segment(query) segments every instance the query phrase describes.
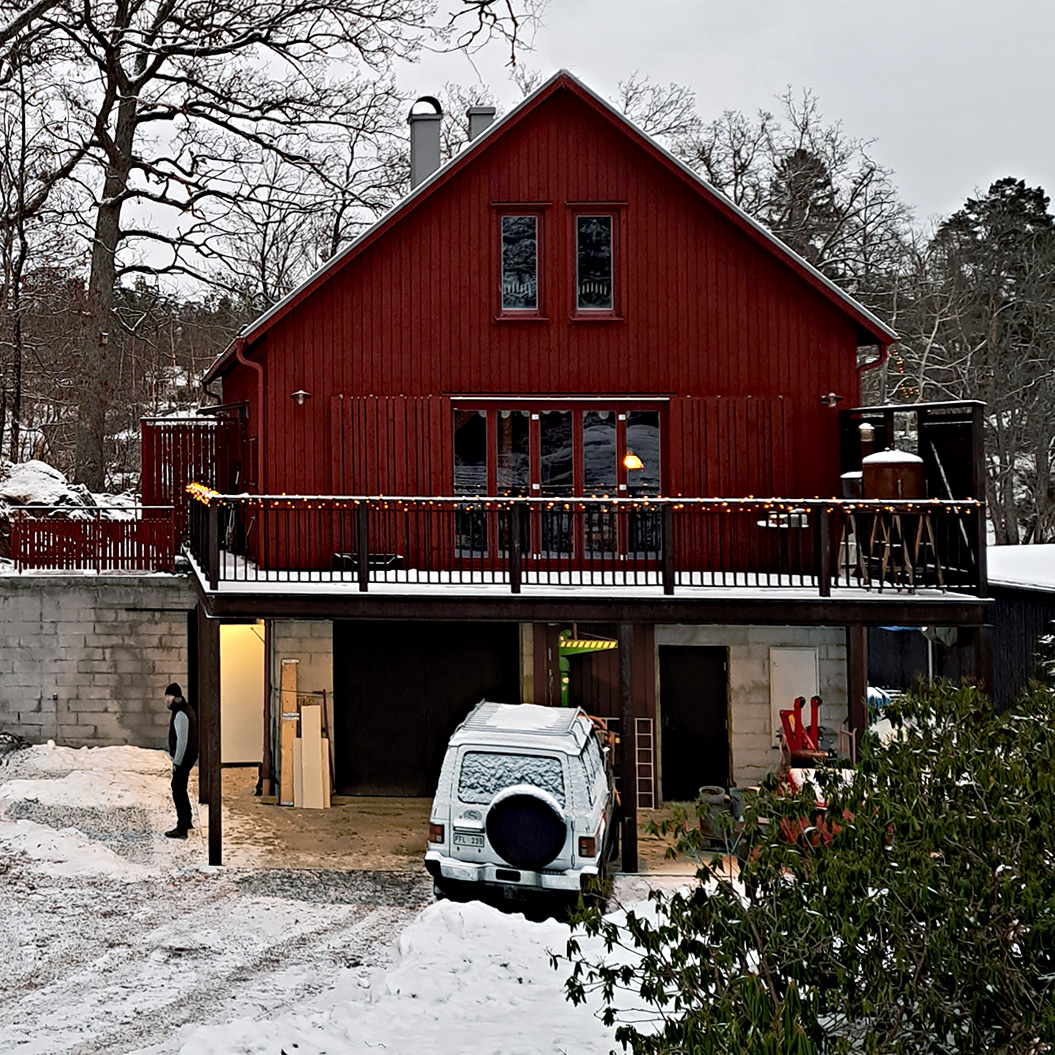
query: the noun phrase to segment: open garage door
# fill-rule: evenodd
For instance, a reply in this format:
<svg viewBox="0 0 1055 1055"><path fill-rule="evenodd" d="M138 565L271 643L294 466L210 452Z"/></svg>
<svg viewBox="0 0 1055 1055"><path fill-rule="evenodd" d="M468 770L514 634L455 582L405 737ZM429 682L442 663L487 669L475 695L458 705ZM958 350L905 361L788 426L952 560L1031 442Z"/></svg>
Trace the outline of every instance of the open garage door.
<svg viewBox="0 0 1055 1055"><path fill-rule="evenodd" d="M335 782L339 794L430 797L435 789L445 748L451 733L481 698L502 702L520 702L519 624L357 622L337 620L334 624L335 740Z"/></svg>

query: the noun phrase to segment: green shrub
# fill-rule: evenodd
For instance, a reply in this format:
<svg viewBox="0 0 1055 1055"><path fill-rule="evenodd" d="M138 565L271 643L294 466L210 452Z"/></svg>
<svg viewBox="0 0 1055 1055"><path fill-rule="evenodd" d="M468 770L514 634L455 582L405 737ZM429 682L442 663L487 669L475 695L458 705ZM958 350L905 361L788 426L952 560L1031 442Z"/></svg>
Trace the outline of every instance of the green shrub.
<svg viewBox="0 0 1055 1055"><path fill-rule="evenodd" d="M652 894L648 911L628 912L624 924L606 920L595 910L583 910L565 954L573 967L566 992L576 1004L596 992L623 1048L638 1053L811 1055L815 1053L1039 1053L1055 1039L1055 695L1037 687L1002 715L977 690L941 684L918 690L888 710L897 734L884 745L869 733L851 780L823 779L829 830L817 829L814 795L784 798L769 790L748 806L742 834L727 830L728 849L740 857L739 881L721 877L721 857L705 847L698 826L681 817L673 825L678 853L698 857L697 883L684 894ZM586 955L582 934L602 937L608 956ZM643 1001L648 1015L626 1018ZM807 830L789 842L795 824Z"/></svg>

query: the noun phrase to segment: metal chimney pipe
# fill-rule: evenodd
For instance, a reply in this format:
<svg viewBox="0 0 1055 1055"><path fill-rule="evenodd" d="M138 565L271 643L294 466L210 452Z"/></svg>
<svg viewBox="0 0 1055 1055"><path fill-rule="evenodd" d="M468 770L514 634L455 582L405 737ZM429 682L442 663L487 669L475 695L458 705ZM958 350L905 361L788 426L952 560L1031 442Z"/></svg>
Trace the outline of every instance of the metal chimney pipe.
<svg viewBox="0 0 1055 1055"><path fill-rule="evenodd" d="M412 105L408 117L410 129L410 149L411 189L415 188L433 174L440 167L440 126L443 114L442 108L438 100L431 96L422 96ZM414 112L419 104L428 104L433 108L431 112Z"/></svg>
<svg viewBox="0 0 1055 1055"><path fill-rule="evenodd" d="M496 115L496 108L491 106L473 106L467 109L468 125L468 136L470 141L474 140L493 123Z"/></svg>

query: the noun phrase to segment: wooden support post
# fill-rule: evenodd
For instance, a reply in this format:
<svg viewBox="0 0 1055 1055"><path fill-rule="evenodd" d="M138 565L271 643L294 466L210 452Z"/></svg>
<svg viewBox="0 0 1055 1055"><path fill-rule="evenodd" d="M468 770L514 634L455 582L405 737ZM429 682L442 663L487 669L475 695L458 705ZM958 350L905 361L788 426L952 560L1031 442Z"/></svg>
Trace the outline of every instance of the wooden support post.
<svg viewBox="0 0 1055 1055"><path fill-rule="evenodd" d="M992 697L993 689L993 676L990 626L982 625L974 628L972 635L973 669L973 675L979 689Z"/></svg>
<svg viewBox="0 0 1055 1055"><path fill-rule="evenodd" d="M294 659L285 659L281 662L279 714L280 720L279 805L299 805L296 799L294 781L295 770L294 753L294 746L299 726L298 693L298 671L299 661Z"/></svg>
<svg viewBox="0 0 1055 1055"><path fill-rule="evenodd" d="M274 732L274 724L272 708L271 620L264 620L264 698L263 702L264 726L262 752L261 790L264 796L270 796L272 792L272 748Z"/></svg>
<svg viewBox="0 0 1055 1055"><path fill-rule="evenodd" d="M222 865L221 809L222 803L220 688L220 622L216 619L209 619L199 604L197 621L198 637L198 698L199 740L201 747L199 779L206 782L208 809L208 860L210 865Z"/></svg>
<svg viewBox="0 0 1055 1055"><path fill-rule="evenodd" d="M846 626L848 718L855 737L855 743L859 745L868 725L868 704L867 699L868 677L868 664L867 627L860 625Z"/></svg>
<svg viewBox="0 0 1055 1055"><path fill-rule="evenodd" d="M186 697L195 713L200 719L199 690L198 629L200 608L197 607L188 611L187 628L187 642L188 660ZM201 722L199 719L198 736L199 734L198 751L199 762L198 801L200 805L208 802L206 780L204 774L204 734Z"/></svg>
<svg viewBox="0 0 1055 1055"><path fill-rule="evenodd" d="M631 656L633 639L633 624L623 623L618 626L621 707L619 756L620 762L620 792L622 811L622 871L628 873L638 872L637 788L636 755Z"/></svg>

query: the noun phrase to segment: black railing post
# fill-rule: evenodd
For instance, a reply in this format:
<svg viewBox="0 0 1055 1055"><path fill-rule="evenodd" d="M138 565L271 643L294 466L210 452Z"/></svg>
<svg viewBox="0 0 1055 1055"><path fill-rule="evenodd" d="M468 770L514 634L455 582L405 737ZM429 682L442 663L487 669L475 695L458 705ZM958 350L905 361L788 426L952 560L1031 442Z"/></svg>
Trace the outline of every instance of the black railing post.
<svg viewBox="0 0 1055 1055"><path fill-rule="evenodd" d="M662 579L663 591L666 596L674 593L675 585L674 534L673 506L667 502L662 508Z"/></svg>
<svg viewBox="0 0 1055 1055"><path fill-rule="evenodd" d="M360 592L368 591L369 567L369 558L368 551L369 543L368 520L368 507L366 502L360 501L357 507L357 570L358 588Z"/></svg>
<svg viewBox="0 0 1055 1055"><path fill-rule="evenodd" d="M219 506L211 501L208 507L207 534L207 564L210 590L216 590L219 576L219 561L220 557L219 550L220 537L219 526Z"/></svg>
<svg viewBox="0 0 1055 1055"><path fill-rule="evenodd" d="M817 507L817 569L819 592L820 597L830 597L831 593L831 519L829 511L826 507Z"/></svg>
<svg viewBox="0 0 1055 1055"><path fill-rule="evenodd" d="M514 503L508 509L509 519L510 553L509 570L510 586L511 592L517 594L521 593L522 577L522 523L519 504Z"/></svg>

